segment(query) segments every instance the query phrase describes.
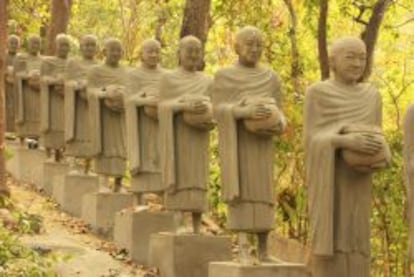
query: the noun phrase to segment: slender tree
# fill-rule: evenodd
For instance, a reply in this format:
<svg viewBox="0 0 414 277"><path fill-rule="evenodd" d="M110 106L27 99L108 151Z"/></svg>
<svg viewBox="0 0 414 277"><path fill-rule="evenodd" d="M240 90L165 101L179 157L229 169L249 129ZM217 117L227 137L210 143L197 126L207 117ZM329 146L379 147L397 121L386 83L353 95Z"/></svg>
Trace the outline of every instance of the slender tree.
<svg viewBox="0 0 414 277"><path fill-rule="evenodd" d="M60 33L66 33L70 17L70 12L72 4L72 0L51 0L50 12L51 14L51 19L50 23L48 27L47 38L47 43L46 54L53 55L55 51L55 37Z"/></svg>
<svg viewBox="0 0 414 277"><path fill-rule="evenodd" d="M1 197L10 195L10 192L6 182L5 156L5 139L4 135L5 131L5 86L4 87L5 82L4 78L5 74L6 58L7 32L7 22L8 14L7 12L8 0L0 0L0 195Z"/></svg>
<svg viewBox="0 0 414 277"><path fill-rule="evenodd" d="M300 62L300 54L298 49L297 32L297 27L298 23L297 16L295 9L293 5L292 0L283 0L289 12L290 18L290 22L289 35L291 46L291 55L292 59L291 66L291 76L293 84L295 95L299 95L300 91L302 91L300 83L300 78L303 73L302 68Z"/></svg>
<svg viewBox="0 0 414 277"><path fill-rule="evenodd" d="M318 25L318 45L319 61L321 72L321 79L323 80L329 78L329 62L327 46L327 28L328 8L329 8L328 4L328 0L320 0L320 11Z"/></svg>
<svg viewBox="0 0 414 277"><path fill-rule="evenodd" d="M186 0L186 2L180 35L180 38L189 35L195 36L200 39L203 45L203 50L207 40L208 34L211 24L210 16L211 0ZM199 66L201 71L204 67L204 64Z"/></svg>

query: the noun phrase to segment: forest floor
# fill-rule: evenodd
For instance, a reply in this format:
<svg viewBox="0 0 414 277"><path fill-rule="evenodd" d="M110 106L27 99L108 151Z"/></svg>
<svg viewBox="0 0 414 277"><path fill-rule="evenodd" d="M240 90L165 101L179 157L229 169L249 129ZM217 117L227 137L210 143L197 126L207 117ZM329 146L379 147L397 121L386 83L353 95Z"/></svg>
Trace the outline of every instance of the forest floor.
<svg viewBox="0 0 414 277"><path fill-rule="evenodd" d="M93 234L82 220L73 217L59 210L59 205L49 198L36 191L31 185L19 183L9 176L8 181L11 190L12 200L18 209L29 212L42 218L42 228L38 234L32 235L21 235L20 240L33 249L44 251L56 251L64 253L68 255L68 259L56 266L57 271L62 277L75 276L127 277L132 276L148 277L156 275L155 271L135 264L129 259L125 251L116 247L113 243Z"/></svg>

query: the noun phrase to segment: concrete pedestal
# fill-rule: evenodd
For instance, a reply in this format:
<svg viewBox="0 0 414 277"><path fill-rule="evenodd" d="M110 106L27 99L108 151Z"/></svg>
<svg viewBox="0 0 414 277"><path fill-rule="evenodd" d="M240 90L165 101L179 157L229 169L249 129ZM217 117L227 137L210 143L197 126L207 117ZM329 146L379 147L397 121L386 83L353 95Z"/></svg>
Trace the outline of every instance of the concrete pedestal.
<svg viewBox="0 0 414 277"><path fill-rule="evenodd" d="M127 208L131 207L133 204L133 198L132 194L123 193L105 192L97 192L95 193L85 194L82 199L82 219L86 222L91 225L92 229L97 233L104 236L110 237L112 234L112 230L114 223L115 213Z"/></svg>
<svg viewBox="0 0 414 277"><path fill-rule="evenodd" d="M231 239L227 236L212 236L185 234L159 233L151 236L149 254L149 264L159 269L160 273L160 277L208 277L208 266L210 262L231 260Z"/></svg>
<svg viewBox="0 0 414 277"><path fill-rule="evenodd" d="M61 206L62 210L71 214L79 218L82 214L82 205L81 205L83 196L90 193L97 192L99 188L98 183L98 176L94 175L68 174L64 177L64 184L56 183L53 184L53 196L56 200Z"/></svg>
<svg viewBox="0 0 414 277"><path fill-rule="evenodd" d="M69 167L68 164L64 163L59 163L52 161L45 161L43 167L43 183L40 189L44 189L43 190L47 195L52 196L54 188L55 187L59 186L63 186L65 181L65 176L68 171Z"/></svg>
<svg viewBox="0 0 414 277"><path fill-rule="evenodd" d="M301 264L274 264L248 265L242 265L238 263L234 262L212 262L209 266L209 277L310 277L310 276L306 269L305 265Z"/></svg>
<svg viewBox="0 0 414 277"><path fill-rule="evenodd" d="M160 232L174 232L178 224L176 223L173 213L164 211L150 211L149 209L145 209L145 206L141 206L137 210L129 209L116 213L114 228L114 240L117 246L123 248L127 249L132 259L139 264L144 265L148 265L148 256L150 236Z"/></svg>
<svg viewBox="0 0 414 277"><path fill-rule="evenodd" d="M7 160L6 165L7 170L18 180L27 183L34 184L38 187L42 185L43 175L43 163L46 158L45 152L41 150L35 149L30 149L24 148L14 143L8 143L8 150L10 150L12 155L11 159Z"/></svg>

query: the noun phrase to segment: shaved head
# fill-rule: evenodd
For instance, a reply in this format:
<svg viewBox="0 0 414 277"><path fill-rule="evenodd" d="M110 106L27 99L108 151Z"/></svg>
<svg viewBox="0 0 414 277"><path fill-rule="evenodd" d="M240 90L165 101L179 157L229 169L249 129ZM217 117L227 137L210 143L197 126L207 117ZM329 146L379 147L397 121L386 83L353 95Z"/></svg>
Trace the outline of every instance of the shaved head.
<svg viewBox="0 0 414 277"><path fill-rule="evenodd" d="M329 56L331 58L337 56L338 54L346 49L351 48L349 47L362 49L366 52L366 46L363 40L359 38L355 37L346 37L335 40L330 47Z"/></svg>
<svg viewBox="0 0 414 277"><path fill-rule="evenodd" d="M242 28L236 33L236 45L241 42L246 40L250 38L256 38L262 40L263 40L263 36L261 31L257 27L251 26L246 26Z"/></svg>

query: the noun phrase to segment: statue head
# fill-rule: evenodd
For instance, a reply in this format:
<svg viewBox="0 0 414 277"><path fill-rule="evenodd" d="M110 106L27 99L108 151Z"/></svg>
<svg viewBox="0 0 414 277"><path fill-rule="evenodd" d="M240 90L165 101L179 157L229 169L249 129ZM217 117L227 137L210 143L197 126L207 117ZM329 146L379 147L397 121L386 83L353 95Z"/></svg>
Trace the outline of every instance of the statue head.
<svg viewBox="0 0 414 277"><path fill-rule="evenodd" d="M70 41L69 37L65 34L58 34L55 41L56 43L56 56L63 59L66 59L69 53L70 49Z"/></svg>
<svg viewBox="0 0 414 277"><path fill-rule="evenodd" d="M10 35L8 38L8 44L7 48L9 53L14 54L16 54L20 45L20 38L16 35Z"/></svg>
<svg viewBox="0 0 414 277"><path fill-rule="evenodd" d="M161 45L157 40L153 39L147 39L142 43L141 56L141 60L144 67L151 69L155 69L160 61L160 55Z"/></svg>
<svg viewBox="0 0 414 277"><path fill-rule="evenodd" d="M239 30L236 35L235 50L239 58L239 63L244 66L249 67L255 67L258 63L261 57L263 49L263 36L261 32L258 28L251 26L246 26Z"/></svg>
<svg viewBox="0 0 414 277"><path fill-rule="evenodd" d="M86 35L84 36L83 36L80 42L80 47L81 53L84 59L88 60L92 60L96 54L98 50L97 40L96 36L92 35Z"/></svg>
<svg viewBox="0 0 414 277"><path fill-rule="evenodd" d="M105 62L107 65L115 67L119 65L119 61L120 61L123 55L123 49L121 41L115 38L111 38L106 40L104 47Z"/></svg>
<svg viewBox="0 0 414 277"><path fill-rule="evenodd" d="M198 69L202 63L203 56L202 43L197 37L189 35L191 36L186 36L180 40L179 45L178 55L179 59L179 64L184 70L193 72L198 70Z"/></svg>
<svg viewBox="0 0 414 277"><path fill-rule="evenodd" d="M360 39L355 37L345 37L337 40L331 45L329 55L330 68L331 68L334 74L334 78L339 81L345 83L349 84L356 83L362 76L365 70L367 57L366 56L366 46L364 42Z"/></svg>
<svg viewBox="0 0 414 277"><path fill-rule="evenodd" d="M41 40L40 36L36 35L30 35L28 39L28 53L31 55L38 55L40 51L41 47Z"/></svg>

